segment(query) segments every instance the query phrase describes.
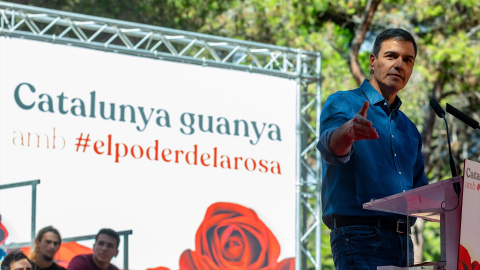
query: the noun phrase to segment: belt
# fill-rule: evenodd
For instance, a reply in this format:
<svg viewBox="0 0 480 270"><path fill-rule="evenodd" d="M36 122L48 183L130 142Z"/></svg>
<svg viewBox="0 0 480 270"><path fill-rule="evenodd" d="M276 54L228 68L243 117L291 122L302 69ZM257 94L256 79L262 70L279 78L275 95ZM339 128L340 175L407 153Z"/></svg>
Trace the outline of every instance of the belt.
<svg viewBox="0 0 480 270"><path fill-rule="evenodd" d="M341 217L335 217L333 224L335 228L346 226L362 225L367 226L374 226L378 228L392 231L398 233L403 234L407 232L411 234L410 228L405 220L401 219L395 219L383 217L376 217L345 216Z"/></svg>

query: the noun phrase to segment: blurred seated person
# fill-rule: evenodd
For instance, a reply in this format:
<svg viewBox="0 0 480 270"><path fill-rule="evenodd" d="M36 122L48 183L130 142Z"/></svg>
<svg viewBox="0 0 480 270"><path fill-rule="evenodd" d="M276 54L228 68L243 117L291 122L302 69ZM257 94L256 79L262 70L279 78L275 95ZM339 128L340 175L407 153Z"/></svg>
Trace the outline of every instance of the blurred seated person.
<svg viewBox="0 0 480 270"><path fill-rule="evenodd" d="M38 232L34 242L33 252L30 254L30 258L34 264L36 270L66 270L65 268L56 264L53 260L55 255L59 249L62 241L62 239L58 230L52 226L48 226L43 228Z"/></svg>
<svg viewBox="0 0 480 270"><path fill-rule="evenodd" d="M9 253L4 259L1 265L1 270L32 270L32 263L25 254L21 251L16 250Z"/></svg>
<svg viewBox="0 0 480 270"><path fill-rule="evenodd" d="M98 233L95 239L95 243L93 247L93 254L78 255L73 258L70 262L67 268L69 270L119 270L116 266L110 263L112 258L118 255L118 248L120 240L120 236L116 231L106 228L102 228Z"/></svg>
<svg viewBox="0 0 480 270"><path fill-rule="evenodd" d="M7 254L4 250L0 248L0 261L1 263L3 259Z"/></svg>

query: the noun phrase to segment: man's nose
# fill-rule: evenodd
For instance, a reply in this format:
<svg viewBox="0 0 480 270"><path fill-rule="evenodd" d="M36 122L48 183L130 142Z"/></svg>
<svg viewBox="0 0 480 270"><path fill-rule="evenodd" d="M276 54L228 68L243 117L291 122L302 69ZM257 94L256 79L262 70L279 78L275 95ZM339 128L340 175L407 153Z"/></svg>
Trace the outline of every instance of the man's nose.
<svg viewBox="0 0 480 270"><path fill-rule="evenodd" d="M403 70L405 66L405 64L403 60L404 59L401 59L400 57L395 60L395 64L394 65L395 69L399 70Z"/></svg>

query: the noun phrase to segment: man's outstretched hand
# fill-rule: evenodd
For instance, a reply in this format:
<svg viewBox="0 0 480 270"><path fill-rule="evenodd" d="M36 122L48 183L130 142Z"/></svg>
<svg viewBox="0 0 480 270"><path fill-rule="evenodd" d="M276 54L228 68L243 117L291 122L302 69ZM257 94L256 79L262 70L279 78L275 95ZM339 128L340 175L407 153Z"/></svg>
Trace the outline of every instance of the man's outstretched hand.
<svg viewBox="0 0 480 270"><path fill-rule="evenodd" d="M368 101L365 101L361 109L352 119L348 121L333 132L330 138L329 145L332 152L337 156L343 156L348 154L354 142L360 140L365 140L378 139L379 136L371 121L367 120L367 111L369 107Z"/></svg>
<svg viewBox="0 0 480 270"><path fill-rule="evenodd" d="M369 107L368 101L365 101L362 107L358 113L349 121L345 124L348 124L348 135L355 141L367 139L378 139L379 137L377 132L375 128L373 128L373 123L367 119L367 111Z"/></svg>

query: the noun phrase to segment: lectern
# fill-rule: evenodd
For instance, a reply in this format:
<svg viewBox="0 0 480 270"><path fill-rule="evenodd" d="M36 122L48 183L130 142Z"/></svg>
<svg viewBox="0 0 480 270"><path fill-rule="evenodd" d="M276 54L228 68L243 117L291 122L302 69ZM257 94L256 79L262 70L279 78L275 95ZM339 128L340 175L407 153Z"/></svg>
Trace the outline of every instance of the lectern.
<svg viewBox="0 0 480 270"><path fill-rule="evenodd" d="M462 205L461 197L456 194L453 186L456 182L463 188L463 176L456 177L444 180L411 190L379 199L363 204L363 208L366 209L393 213L402 214L436 222L440 222L441 234L441 262L446 262L446 269L450 270L457 269L458 251L460 236L461 207Z"/></svg>

